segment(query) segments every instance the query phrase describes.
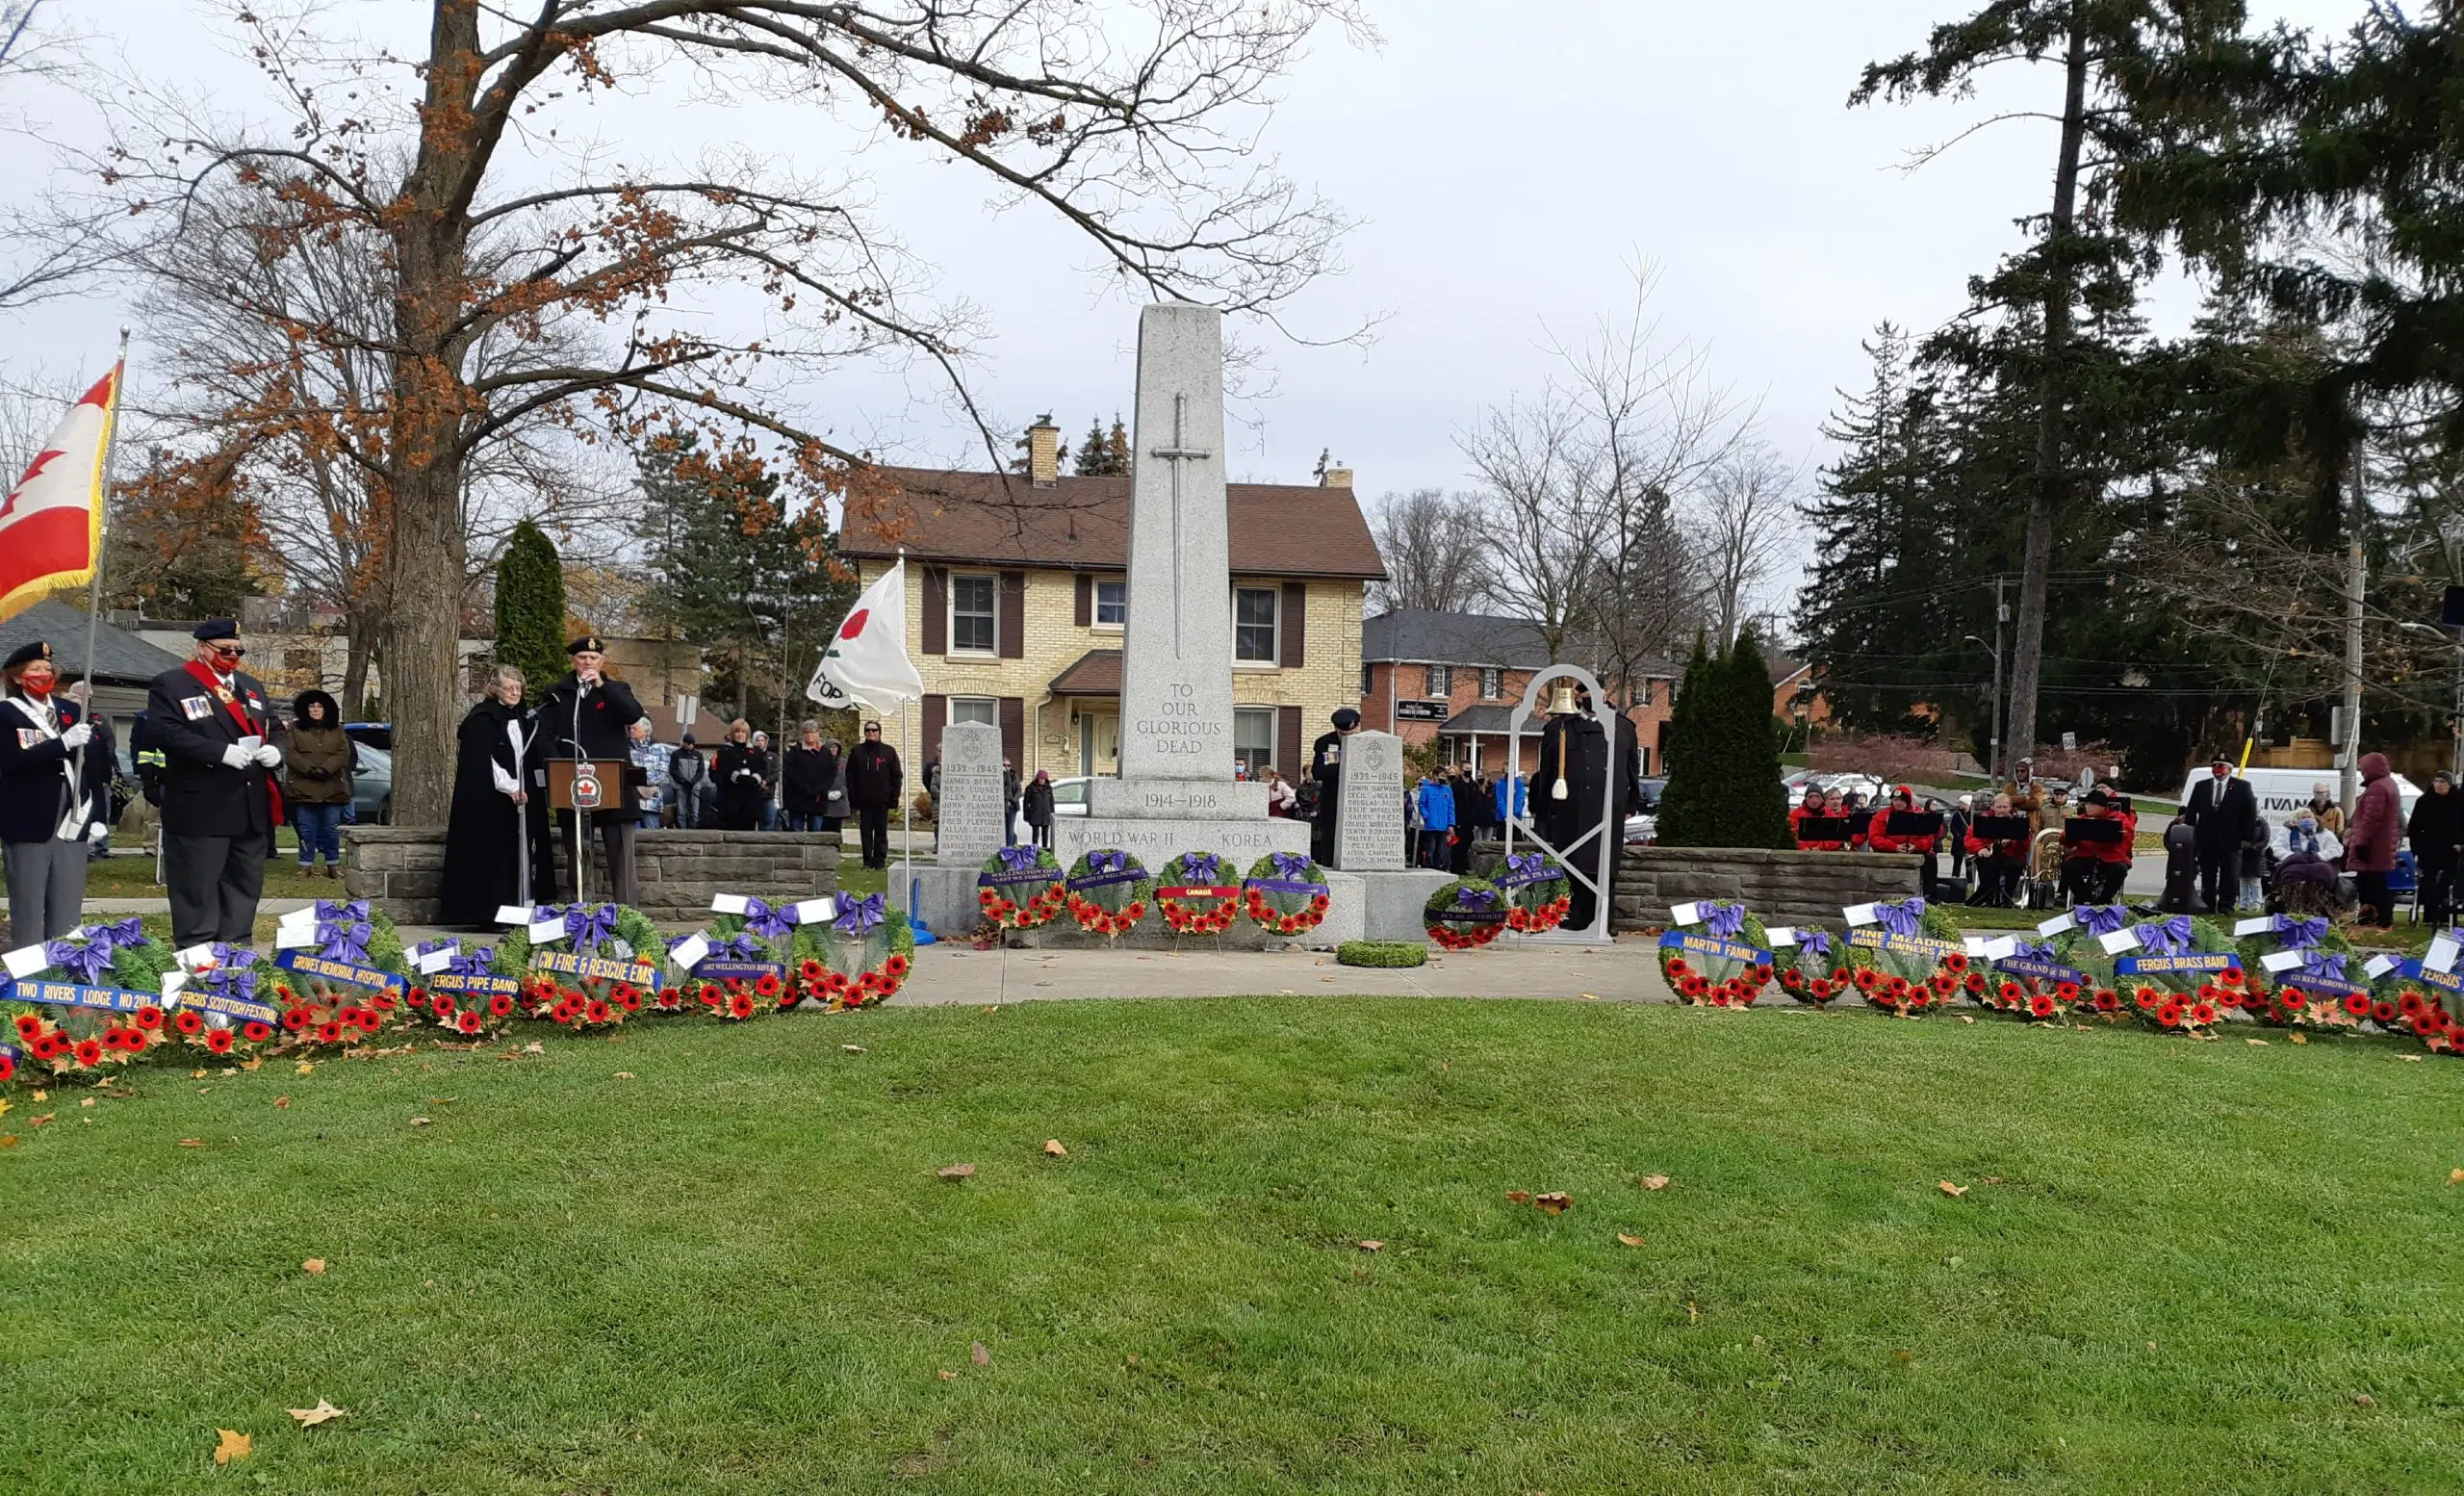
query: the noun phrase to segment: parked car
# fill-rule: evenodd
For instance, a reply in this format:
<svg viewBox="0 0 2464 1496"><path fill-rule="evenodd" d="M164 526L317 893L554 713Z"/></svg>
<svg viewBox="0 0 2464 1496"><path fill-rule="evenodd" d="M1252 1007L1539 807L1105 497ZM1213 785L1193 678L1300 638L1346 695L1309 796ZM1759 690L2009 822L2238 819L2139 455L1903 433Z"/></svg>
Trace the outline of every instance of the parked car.
<svg viewBox="0 0 2464 1496"><path fill-rule="evenodd" d="M353 796L351 804L354 821L364 824L388 824L391 820L391 753L383 749L354 740L353 751Z"/></svg>
<svg viewBox="0 0 2464 1496"><path fill-rule="evenodd" d="M1640 812L1655 813L1665 791L1667 781L1665 777L1646 777L1639 780L1641 792Z"/></svg>
<svg viewBox="0 0 2464 1496"><path fill-rule="evenodd" d="M383 750L390 754L392 747L393 729L391 723L346 722L342 726L346 735L356 743Z"/></svg>
<svg viewBox="0 0 2464 1496"><path fill-rule="evenodd" d="M1630 845L1642 845L1654 843L1656 838L1656 813L1638 813L1626 817L1622 827L1624 843Z"/></svg>
<svg viewBox="0 0 2464 1496"><path fill-rule="evenodd" d="M1054 781L1052 785L1054 795L1054 811L1056 817L1089 815L1089 787L1093 781L1088 777L1072 777Z"/></svg>

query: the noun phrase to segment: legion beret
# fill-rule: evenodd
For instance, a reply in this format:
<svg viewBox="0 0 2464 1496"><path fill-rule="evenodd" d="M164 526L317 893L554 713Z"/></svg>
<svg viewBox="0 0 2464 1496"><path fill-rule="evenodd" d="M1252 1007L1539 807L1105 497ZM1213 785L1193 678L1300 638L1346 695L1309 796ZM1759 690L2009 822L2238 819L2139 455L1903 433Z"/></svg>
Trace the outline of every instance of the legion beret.
<svg viewBox="0 0 2464 1496"><path fill-rule="evenodd" d="M9 656L5 662L0 664L0 669L14 669L38 660L50 660L53 657L51 647L46 640L37 640L21 646Z"/></svg>
<svg viewBox="0 0 2464 1496"><path fill-rule="evenodd" d="M240 634L239 624L233 619L225 617L205 620L192 629L192 636L200 642L225 638L238 638Z"/></svg>
<svg viewBox="0 0 2464 1496"><path fill-rule="evenodd" d="M586 634L573 640L568 647L569 656L585 652L605 653L603 640L594 634Z"/></svg>
<svg viewBox="0 0 2464 1496"><path fill-rule="evenodd" d="M1332 723L1339 730L1347 730L1356 727L1361 719L1361 713L1355 709L1347 707L1337 709L1332 715Z"/></svg>

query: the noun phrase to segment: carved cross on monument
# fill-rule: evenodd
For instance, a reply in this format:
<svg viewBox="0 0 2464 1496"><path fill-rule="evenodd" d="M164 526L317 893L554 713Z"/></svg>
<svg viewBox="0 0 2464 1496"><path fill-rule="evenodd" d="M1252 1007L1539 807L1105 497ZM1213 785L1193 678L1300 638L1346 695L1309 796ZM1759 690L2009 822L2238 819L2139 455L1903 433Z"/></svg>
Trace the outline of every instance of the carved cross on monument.
<svg viewBox="0 0 2464 1496"><path fill-rule="evenodd" d="M1174 394L1172 441L1169 446L1153 450L1148 454L1171 463L1172 547L1176 604L1172 610L1174 622L1174 658L1182 658L1184 650L1181 627L1181 610L1176 601L1183 596L1182 559L1185 554L1181 526L1184 499L1183 463L1212 458L1212 451L1188 447L1185 428L1187 399L1186 394Z"/></svg>

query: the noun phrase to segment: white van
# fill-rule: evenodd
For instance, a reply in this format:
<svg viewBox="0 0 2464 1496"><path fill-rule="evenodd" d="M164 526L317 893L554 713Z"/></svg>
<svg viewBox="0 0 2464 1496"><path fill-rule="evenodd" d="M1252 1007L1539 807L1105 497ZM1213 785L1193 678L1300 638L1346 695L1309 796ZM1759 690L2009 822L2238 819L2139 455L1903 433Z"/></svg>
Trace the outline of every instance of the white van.
<svg viewBox="0 0 2464 1496"><path fill-rule="evenodd" d="M2258 803L2258 812L2278 843L2286 818L2297 809L2309 803L2313 785L2325 784L2332 801L2340 787L2340 772L2334 768L2307 769L2259 767L2242 771L2241 776L2250 784ZM2415 803L2423 791L2401 775L2393 775L2400 794L2404 821L2408 823ZM2189 774L2179 796L2186 807L2194 786L2210 777L2212 765L2201 765Z"/></svg>

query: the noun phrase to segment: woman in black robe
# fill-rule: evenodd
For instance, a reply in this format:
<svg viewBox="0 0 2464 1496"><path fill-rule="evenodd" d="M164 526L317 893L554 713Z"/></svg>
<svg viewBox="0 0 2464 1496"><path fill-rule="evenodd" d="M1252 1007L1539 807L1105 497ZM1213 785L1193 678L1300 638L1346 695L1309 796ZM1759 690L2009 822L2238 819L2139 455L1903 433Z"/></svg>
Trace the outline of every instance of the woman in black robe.
<svg viewBox="0 0 2464 1496"><path fill-rule="evenodd" d="M524 679L519 670L500 665L484 699L473 708L458 729L457 764L442 882L439 923L456 928L494 928L499 907L552 898L554 872L545 795L535 780L542 746L533 715L523 708ZM522 897L517 826L526 823L530 865L530 897Z"/></svg>

